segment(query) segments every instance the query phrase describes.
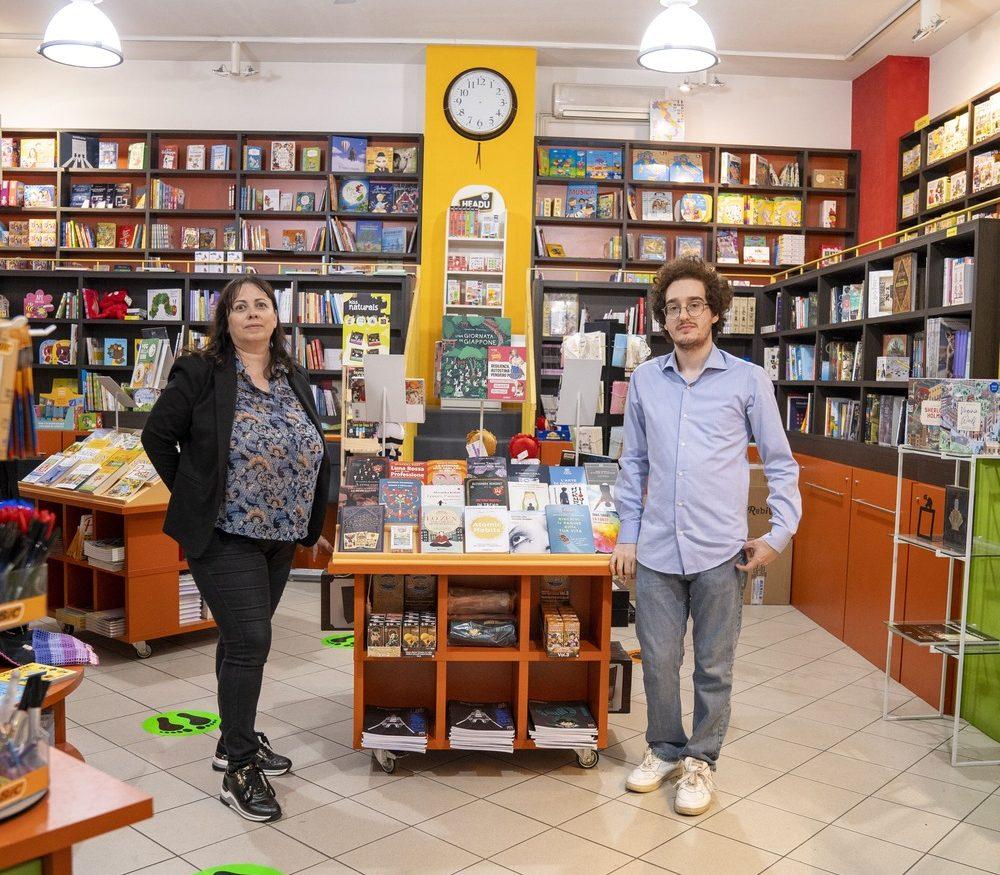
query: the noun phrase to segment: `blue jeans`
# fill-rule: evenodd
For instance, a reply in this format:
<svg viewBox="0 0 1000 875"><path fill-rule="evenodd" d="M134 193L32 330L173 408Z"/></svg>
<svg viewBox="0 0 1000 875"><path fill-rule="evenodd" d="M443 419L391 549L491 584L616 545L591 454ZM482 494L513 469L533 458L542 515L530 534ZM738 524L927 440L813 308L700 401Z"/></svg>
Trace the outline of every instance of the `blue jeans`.
<svg viewBox="0 0 1000 875"><path fill-rule="evenodd" d="M745 574L736 569L738 556L714 568L691 575L665 574L637 564L636 600L637 632L641 648L648 723L646 738L649 747L664 761L691 756L715 767L729 722L733 661L740 632ZM688 737L683 727L679 671L683 661L686 626L689 615L693 618L695 706L692 735Z"/></svg>

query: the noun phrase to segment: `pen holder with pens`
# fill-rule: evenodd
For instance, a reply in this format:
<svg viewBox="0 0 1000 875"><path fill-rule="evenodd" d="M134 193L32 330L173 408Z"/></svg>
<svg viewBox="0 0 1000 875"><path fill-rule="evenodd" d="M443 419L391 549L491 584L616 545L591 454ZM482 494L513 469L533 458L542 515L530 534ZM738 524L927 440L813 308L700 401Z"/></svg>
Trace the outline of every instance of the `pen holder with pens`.
<svg viewBox="0 0 1000 875"><path fill-rule="evenodd" d="M43 562L35 566L11 569L0 573L0 630L23 625L46 616L47 606L46 600L47 584L47 563Z"/></svg>
<svg viewBox="0 0 1000 875"><path fill-rule="evenodd" d="M42 725L41 709L49 684L40 674L31 675L22 686L16 672L11 678L0 702L0 822L32 806L47 794L49 786L49 735ZM20 702L14 704L20 689Z"/></svg>

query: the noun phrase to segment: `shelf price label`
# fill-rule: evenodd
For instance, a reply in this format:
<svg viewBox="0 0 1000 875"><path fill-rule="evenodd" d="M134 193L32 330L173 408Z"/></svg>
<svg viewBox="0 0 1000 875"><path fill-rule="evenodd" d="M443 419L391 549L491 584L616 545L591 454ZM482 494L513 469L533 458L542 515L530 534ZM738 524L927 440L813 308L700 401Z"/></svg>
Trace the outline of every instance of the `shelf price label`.
<svg viewBox="0 0 1000 875"><path fill-rule="evenodd" d="M930 114L926 114L915 120L913 127L914 132L921 130L929 124L930 120Z"/></svg>

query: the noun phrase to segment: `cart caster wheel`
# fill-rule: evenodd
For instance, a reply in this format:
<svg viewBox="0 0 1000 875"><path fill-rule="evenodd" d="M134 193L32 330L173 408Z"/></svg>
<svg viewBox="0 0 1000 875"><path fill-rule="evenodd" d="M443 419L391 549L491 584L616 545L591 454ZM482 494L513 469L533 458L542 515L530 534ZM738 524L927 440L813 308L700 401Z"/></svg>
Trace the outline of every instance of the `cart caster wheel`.
<svg viewBox="0 0 1000 875"><path fill-rule="evenodd" d="M61 631L65 634L72 635L74 632L74 626L70 624L62 624Z"/></svg>
<svg viewBox="0 0 1000 875"><path fill-rule="evenodd" d="M134 643L134 648L139 659L148 659L152 654L152 648L147 642L143 641Z"/></svg>
<svg viewBox="0 0 1000 875"><path fill-rule="evenodd" d="M580 768L587 769L592 769L598 764L600 756L598 751L586 749L577 752L577 761Z"/></svg>
<svg viewBox="0 0 1000 875"><path fill-rule="evenodd" d="M393 774L396 768L396 763L397 759L396 755L389 751L379 750L373 750L373 758L381 768L385 774L389 775Z"/></svg>

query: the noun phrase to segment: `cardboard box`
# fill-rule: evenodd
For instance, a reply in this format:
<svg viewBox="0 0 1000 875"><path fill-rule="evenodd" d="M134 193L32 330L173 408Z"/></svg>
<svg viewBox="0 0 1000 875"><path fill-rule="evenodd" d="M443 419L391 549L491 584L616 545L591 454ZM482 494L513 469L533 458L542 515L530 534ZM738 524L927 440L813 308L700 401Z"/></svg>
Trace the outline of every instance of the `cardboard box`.
<svg viewBox="0 0 1000 875"><path fill-rule="evenodd" d="M749 578L744 593L744 604L790 604L790 596L793 543L787 547L771 565ZM767 503L769 491L762 465L751 465L750 485L747 510L749 539L760 537L770 531L771 511Z"/></svg>

